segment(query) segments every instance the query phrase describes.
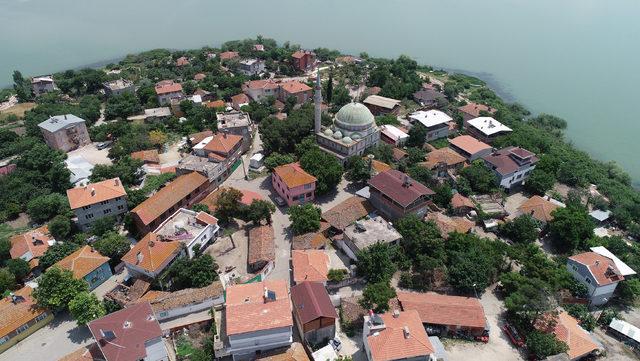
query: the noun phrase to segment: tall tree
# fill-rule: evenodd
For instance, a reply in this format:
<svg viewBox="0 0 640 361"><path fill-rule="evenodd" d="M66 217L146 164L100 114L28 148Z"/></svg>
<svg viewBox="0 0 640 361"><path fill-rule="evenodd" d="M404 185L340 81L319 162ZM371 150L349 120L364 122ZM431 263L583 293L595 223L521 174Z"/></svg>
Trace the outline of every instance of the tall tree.
<svg viewBox="0 0 640 361"><path fill-rule="evenodd" d="M302 205L295 205L289 208L288 211L289 217L291 221L291 227L294 235L298 235L319 230L320 226L321 212L320 208L316 207L310 203Z"/></svg>
<svg viewBox="0 0 640 361"><path fill-rule="evenodd" d="M93 320L105 316L106 312L104 305L100 300L98 300L95 294L86 291L76 294L74 297L68 304L69 311L74 319L79 325L84 326Z"/></svg>
<svg viewBox="0 0 640 361"><path fill-rule="evenodd" d="M228 223L233 218L238 216L240 211L241 206L240 201L242 197L242 192L234 188L227 189L222 189L219 194L216 200L216 205L215 216L223 223Z"/></svg>
<svg viewBox="0 0 640 361"><path fill-rule="evenodd" d="M334 72L330 71L325 94L326 102L331 105L333 93L333 73Z"/></svg>
<svg viewBox="0 0 640 361"><path fill-rule="evenodd" d="M360 301L361 306L366 309L373 309L377 313L383 313L389 310L389 301L396 296L396 292L394 288L390 286L388 282L384 282L372 283L367 285L364 290L362 298Z"/></svg>
<svg viewBox="0 0 640 361"><path fill-rule="evenodd" d="M369 283L387 282L390 280L397 268L393 261L393 250L387 243L378 242L377 243L365 249L361 250L357 253L357 271L358 275L365 277Z"/></svg>
<svg viewBox="0 0 640 361"><path fill-rule="evenodd" d="M333 156L323 151L316 147L316 148L306 152L300 159L300 166L306 171L317 178L316 187L316 194L321 195L326 194L335 189L342 179L343 168L339 161Z"/></svg>
<svg viewBox="0 0 640 361"><path fill-rule="evenodd" d="M38 283L38 287L34 290L33 295L39 306L57 311L67 309L70 301L74 299L76 295L82 292L88 292L88 285L86 281L74 278L73 273L68 270L63 270L57 267L54 267L47 270L40 278Z"/></svg>

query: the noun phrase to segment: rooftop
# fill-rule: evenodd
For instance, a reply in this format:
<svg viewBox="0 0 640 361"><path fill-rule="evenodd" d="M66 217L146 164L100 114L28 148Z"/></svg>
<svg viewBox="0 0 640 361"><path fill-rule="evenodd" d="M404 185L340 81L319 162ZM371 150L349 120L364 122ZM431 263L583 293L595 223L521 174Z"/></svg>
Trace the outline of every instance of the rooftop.
<svg viewBox="0 0 640 361"><path fill-rule="evenodd" d="M357 221L344 229L345 236L349 239L361 250L373 245L378 242L387 243L392 243L402 238L401 234L388 222L380 216L375 216L374 218L370 218Z"/></svg>
<svg viewBox="0 0 640 361"><path fill-rule="evenodd" d="M86 346L84 346L69 354L68 354L57 361L106 361L97 343L94 342Z"/></svg>
<svg viewBox="0 0 640 361"><path fill-rule="evenodd" d="M404 207L406 207L410 205L421 197L435 194L431 189L414 180L406 174L396 170L389 170L389 171L377 174L369 180L369 185L387 196L392 200Z"/></svg>
<svg viewBox="0 0 640 361"><path fill-rule="evenodd" d="M155 149L151 149L153 150L143 150L135 152L134 152L130 154L131 158L141 160L146 163L155 163L159 164L160 163L160 159L158 151Z"/></svg>
<svg viewBox="0 0 640 361"><path fill-rule="evenodd" d="M256 192L244 189L238 189L230 187L224 186L220 186L213 191L204 198L200 203L206 205L209 209L210 212L214 212L217 207L217 200L222 190L235 189L242 193L242 197L240 203L247 206L251 204L255 200L264 200L263 196Z"/></svg>
<svg viewBox="0 0 640 361"><path fill-rule="evenodd" d="M143 359L147 356L145 343L154 339L162 337L162 331L148 302L133 305L90 322L88 326L93 336L96 340L105 358L110 361L135 361Z"/></svg>
<svg viewBox="0 0 640 361"><path fill-rule="evenodd" d="M439 99L446 100L446 96L442 93L432 89L425 89L423 88L413 94L413 97L416 101L426 103L437 101Z"/></svg>
<svg viewBox="0 0 640 361"><path fill-rule="evenodd" d="M154 314L164 311L171 310L182 307L186 307L195 304L203 303L205 301L218 298L223 296L224 290L221 281L214 281L211 285L200 288L191 288L165 294L155 298L149 301Z"/></svg>
<svg viewBox="0 0 640 361"><path fill-rule="evenodd" d="M351 224L360 219L363 218L373 211L372 205L365 199L358 196L351 196L337 205L328 210L322 214L322 219L329 223L333 227L341 231Z"/></svg>
<svg viewBox="0 0 640 361"><path fill-rule="evenodd" d="M502 175L508 175L516 172L522 165L535 163L539 160L534 154L522 148L514 147L507 147L494 152L491 154L483 157L482 159L489 163L494 167L495 171Z"/></svg>
<svg viewBox="0 0 640 361"><path fill-rule="evenodd" d="M395 99L384 97L377 95L370 95L362 102L368 105L372 105L388 109L393 109L400 105L401 101Z"/></svg>
<svg viewBox="0 0 640 361"><path fill-rule="evenodd" d="M463 207L467 207L472 209L476 209L475 203L468 198L459 193L455 193L452 198L451 201L452 208L455 209Z"/></svg>
<svg viewBox="0 0 640 361"><path fill-rule="evenodd" d="M246 127L251 125L251 120L248 114L244 112L238 111L229 111L231 112L216 113L218 125L219 129L231 128L240 127Z"/></svg>
<svg viewBox="0 0 640 361"><path fill-rule="evenodd" d="M557 317L551 314L547 314L542 317L535 323L535 327L542 332L553 333L557 339L566 343L569 348L567 352L571 360L577 359L590 353L598 349L599 345L595 342L589 333L580 326L577 320L564 311L561 311ZM552 320L556 321L555 326L551 326L554 322L548 322Z"/></svg>
<svg viewBox="0 0 640 361"><path fill-rule="evenodd" d="M289 348L283 350L282 348L262 352L260 356L255 359L257 361L309 361L311 360L305 351L304 347L301 343L297 342L293 342Z"/></svg>
<svg viewBox="0 0 640 361"><path fill-rule="evenodd" d="M211 162L209 158L192 155L188 155L178 161L177 169L187 170L197 172L201 174L205 174L209 180L213 181L219 177L226 169L223 163Z"/></svg>
<svg viewBox="0 0 640 361"><path fill-rule="evenodd" d="M380 128L382 133L384 134L395 141L397 141L405 139L409 137L409 135L398 128L392 125L382 125Z"/></svg>
<svg viewBox="0 0 640 361"><path fill-rule="evenodd" d="M478 328L484 328L486 325L484 310L478 299L469 297L451 296L433 293L397 292L397 298L403 310L417 310L423 323L439 325L451 325Z"/></svg>
<svg viewBox="0 0 640 361"><path fill-rule="evenodd" d="M611 214L611 211L607 210L607 211L596 209L589 213L590 216L596 220L600 222L604 222L604 221L608 220Z"/></svg>
<svg viewBox="0 0 640 361"><path fill-rule="evenodd" d="M55 132L66 127L70 125L77 124L85 123L85 120L76 116L72 114L67 114L63 115L59 115L53 116L46 120L38 124L39 127L46 130L50 132Z"/></svg>
<svg viewBox="0 0 640 361"><path fill-rule="evenodd" d="M435 350L429 339L420 319L418 312L414 311L405 311L395 315L390 312L379 315L384 324L384 328L367 336L367 340L371 353L372 361L391 361L411 358L429 355L435 352Z"/></svg>
<svg viewBox="0 0 640 361"><path fill-rule="evenodd" d="M104 201L113 199L119 197L126 197L127 194L119 178L110 179L94 183L87 184L86 186L78 188L74 188L67 190L67 195L71 209L76 209L95 204Z"/></svg>
<svg viewBox="0 0 640 361"><path fill-rule="evenodd" d="M595 247L590 247L591 251L608 258L612 260L619 271L623 276L633 275L637 273L636 272L616 256L603 246L599 246Z"/></svg>
<svg viewBox="0 0 640 361"><path fill-rule="evenodd" d="M6 336L17 329L17 328L34 319L47 310L37 307L35 300L31 297L32 289L26 286L12 293L16 298L15 302L11 296L3 297L0 301L0 338Z"/></svg>
<svg viewBox="0 0 640 361"><path fill-rule="evenodd" d="M171 80L163 80L165 81L158 82L155 87L156 94L160 95L165 94L177 92L181 92L183 89L182 90L182 85Z"/></svg>
<svg viewBox="0 0 640 361"><path fill-rule="evenodd" d="M56 263L53 267L58 267L71 271L76 279L82 279L90 273L104 264L110 261L110 258L102 255L87 244Z"/></svg>
<svg viewBox="0 0 640 361"><path fill-rule="evenodd" d="M328 254L323 250L292 250L291 254L293 270L293 275L294 283L298 283L306 281L313 282L326 282L329 269L330 260Z"/></svg>
<svg viewBox="0 0 640 361"><path fill-rule="evenodd" d="M206 144L204 144L203 149L216 153L221 154L231 154L234 149L238 144L242 142L243 137L238 135L233 134L221 133L216 133L208 140ZM202 142L194 147L194 149L198 147ZM207 140L207 137L203 142Z"/></svg>
<svg viewBox="0 0 640 361"><path fill-rule="evenodd" d="M207 178L196 172L191 173L180 176L168 184L132 210L131 212L137 214L145 225L149 224L159 217L164 213L198 188L208 182Z"/></svg>
<svg viewBox="0 0 640 361"><path fill-rule="evenodd" d="M269 280L247 284L231 285L226 290L226 334L230 336L245 333L293 326L292 309L287 284L284 280Z"/></svg>
<svg viewBox="0 0 640 361"><path fill-rule="evenodd" d="M303 170L299 163L291 163L276 167L273 172L280 177L287 187L290 189L316 182L317 180L315 177Z"/></svg>
<svg viewBox="0 0 640 361"><path fill-rule="evenodd" d="M44 75L42 76L36 76L31 79L33 85L33 83L44 82L53 82L53 76L51 75Z"/></svg>
<svg viewBox="0 0 640 361"><path fill-rule="evenodd" d="M618 282L624 280L624 276L623 276L613 260L598 253L594 252L585 252L569 257L569 259L587 267L597 282L598 286L602 286Z"/></svg>
<svg viewBox="0 0 640 361"><path fill-rule="evenodd" d="M288 93L293 94L294 94L302 92L310 91L313 89L312 88L305 84L297 81L288 81L280 84L280 88Z"/></svg>
<svg viewBox="0 0 640 361"><path fill-rule="evenodd" d="M338 316L325 287L322 283L306 281L291 287L291 299L294 311L297 315L300 323L305 324L319 318L330 318L337 319Z"/></svg>
<svg viewBox="0 0 640 361"><path fill-rule="evenodd" d="M133 82L129 80L125 79L119 79L115 80L103 83L104 86L109 89L113 91L114 90L121 90L133 86Z"/></svg>
<svg viewBox="0 0 640 361"><path fill-rule="evenodd" d="M473 119L472 119L467 122L470 126L478 130L486 136L489 136L503 132L510 132L513 130L499 122L495 119L491 117L478 117Z"/></svg>
<svg viewBox="0 0 640 361"><path fill-rule="evenodd" d="M122 261L129 264L134 265L150 272L155 272L159 270L180 253L182 246L181 242L177 241L161 241L155 233L150 232L133 246L133 248L122 257Z"/></svg>
<svg viewBox="0 0 640 361"><path fill-rule="evenodd" d="M542 222L548 222L553 219L552 212L556 210L559 206L559 205L537 195L535 195L525 201L518 209L522 214L529 214L534 218Z"/></svg>
<svg viewBox="0 0 640 361"><path fill-rule="evenodd" d="M254 227L249 230L248 263L249 265L262 261L275 261L275 244L274 231L272 225L263 225Z"/></svg>
<svg viewBox="0 0 640 361"><path fill-rule="evenodd" d="M467 104L458 108L461 112L468 114L474 117L479 117L481 112L484 111L490 114L494 114L497 110L486 105L472 102L468 102Z"/></svg>
<svg viewBox="0 0 640 361"><path fill-rule="evenodd" d="M41 257L51 245L55 244L55 239L50 235L47 224L36 229L31 230L25 233L12 236L10 240L11 244L10 254L13 259L21 257L30 251L33 258Z"/></svg>
<svg viewBox="0 0 640 361"><path fill-rule="evenodd" d="M250 103L250 100L248 96L242 93L232 96L231 99L232 103L237 105L248 104Z"/></svg>
<svg viewBox="0 0 640 361"><path fill-rule="evenodd" d="M609 325L610 328L615 330L620 333L632 339L636 342L640 343L640 328L637 327L623 320L617 319L618 318L613 318Z"/></svg>
<svg viewBox="0 0 640 361"><path fill-rule="evenodd" d="M239 53L237 52L231 51L227 51L225 52L221 52L219 55L220 59L223 60L228 60L239 57Z"/></svg>
<svg viewBox="0 0 640 361"><path fill-rule="evenodd" d="M441 124L445 124L450 122L454 120L450 116L443 112L438 110L430 110L426 111L418 111L413 113L409 115L409 118L413 120L418 122L428 128L434 127Z"/></svg>
<svg viewBox="0 0 640 361"><path fill-rule="evenodd" d="M423 165L427 168L432 169L439 164L443 163L449 166L453 166L464 163L466 159L456 152L450 148L446 147L444 148L436 149L426 154L425 161L420 164Z"/></svg>
<svg viewBox="0 0 640 361"><path fill-rule="evenodd" d="M441 234L444 239L448 238L450 233L454 232L463 233L467 233L473 228L475 224L471 221L463 217L450 217L442 213L438 212L429 212L425 218L427 220L433 221L439 229Z"/></svg>
<svg viewBox="0 0 640 361"><path fill-rule="evenodd" d="M484 150L491 149L493 148L491 146L476 139L468 135L462 135L455 138L449 140L450 143L460 149L471 155L475 154Z"/></svg>
<svg viewBox="0 0 640 361"><path fill-rule="evenodd" d="M187 209L181 208L163 222L154 232L160 240L177 241L190 241L197 237L207 226L212 225L216 226L218 222L218 219L205 212L197 212Z"/></svg>
<svg viewBox="0 0 640 361"><path fill-rule="evenodd" d="M321 220L320 224L320 228L318 231L306 233L301 235L294 235L292 238L292 249L297 250L318 249L326 245L329 241L329 240L324 233L330 226L328 222Z"/></svg>

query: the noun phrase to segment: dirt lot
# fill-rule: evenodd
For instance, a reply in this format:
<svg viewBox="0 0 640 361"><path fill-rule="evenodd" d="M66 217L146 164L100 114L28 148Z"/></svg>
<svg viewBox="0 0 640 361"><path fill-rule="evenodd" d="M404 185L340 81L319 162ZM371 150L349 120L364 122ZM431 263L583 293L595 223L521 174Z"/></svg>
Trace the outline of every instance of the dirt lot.
<svg viewBox="0 0 640 361"><path fill-rule="evenodd" d="M251 277L248 271L247 266L248 238L245 229L241 228L230 236L219 237L216 242L206 249L206 253L210 254L215 259L218 264L219 270L223 272L228 267L236 267L227 274L230 280L239 277L244 279Z"/></svg>
<svg viewBox="0 0 640 361"><path fill-rule="evenodd" d="M506 198L506 200L504 206L506 210L509 214L510 219L511 218L516 214L518 213L518 207L524 203L528 198L521 193L514 193Z"/></svg>
<svg viewBox="0 0 640 361"><path fill-rule="evenodd" d="M524 360L525 358L512 345L510 341L500 328L503 324L504 314L505 310L503 302L497 299L492 291L494 285L482 295L481 300L490 329L490 338L487 344L476 342L469 342L445 339L441 339L445 345L447 356L449 361L466 361L471 359L469 355L473 355L472 359L478 361L501 361Z"/></svg>
<svg viewBox="0 0 640 361"><path fill-rule="evenodd" d="M83 147L69 152L67 157L71 158L75 156L82 156L85 160L94 165L101 164L105 164L109 165L113 163L109 157L108 159L108 148L106 149L98 150L95 146L99 143L93 143Z"/></svg>
<svg viewBox="0 0 640 361"><path fill-rule="evenodd" d="M0 121L4 119L7 115L13 114L21 118L23 117L25 112L35 107L36 103L20 103L0 111Z"/></svg>

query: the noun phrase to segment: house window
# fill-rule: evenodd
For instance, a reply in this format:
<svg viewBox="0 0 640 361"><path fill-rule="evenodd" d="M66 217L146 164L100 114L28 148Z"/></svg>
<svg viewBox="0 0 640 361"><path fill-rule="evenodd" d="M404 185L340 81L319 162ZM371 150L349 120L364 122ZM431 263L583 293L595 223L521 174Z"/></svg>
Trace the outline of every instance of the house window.
<svg viewBox="0 0 640 361"><path fill-rule="evenodd" d="M110 209L105 209L104 211L103 209L103 214L106 214L104 215L111 213L112 210Z"/></svg>
<svg viewBox="0 0 640 361"><path fill-rule="evenodd" d="M591 282L590 278L586 278L586 282L589 284L591 284Z"/></svg>
<svg viewBox="0 0 640 361"><path fill-rule="evenodd" d="M99 203L102 205L105 205L109 203L109 200L106 200Z"/></svg>
<svg viewBox="0 0 640 361"><path fill-rule="evenodd" d="M3 336L5 337L0 338L0 345L1 345L8 341L9 339L9 337L7 336Z"/></svg>
<svg viewBox="0 0 640 361"><path fill-rule="evenodd" d="M121 197L118 197L114 200L119 201L121 200Z"/></svg>
<svg viewBox="0 0 640 361"><path fill-rule="evenodd" d="M42 320L46 318L48 314L45 312L39 315L35 318L36 322L42 321Z"/></svg>
<svg viewBox="0 0 640 361"><path fill-rule="evenodd" d="M16 329L16 333L19 334L25 331L29 328L29 325L27 324L25 324Z"/></svg>
<svg viewBox="0 0 640 361"><path fill-rule="evenodd" d="M91 205L86 205L88 206L83 206L82 208L83 210L87 210L90 209Z"/></svg>
<svg viewBox="0 0 640 361"><path fill-rule="evenodd" d="M304 187L304 189L308 189L312 188L312 184L305 184Z"/></svg>
<svg viewBox="0 0 640 361"><path fill-rule="evenodd" d="M123 210L124 209L124 205L118 205L118 210Z"/></svg>
<svg viewBox="0 0 640 361"><path fill-rule="evenodd" d="M92 213L85 215L85 218L88 219L92 219L94 217Z"/></svg>

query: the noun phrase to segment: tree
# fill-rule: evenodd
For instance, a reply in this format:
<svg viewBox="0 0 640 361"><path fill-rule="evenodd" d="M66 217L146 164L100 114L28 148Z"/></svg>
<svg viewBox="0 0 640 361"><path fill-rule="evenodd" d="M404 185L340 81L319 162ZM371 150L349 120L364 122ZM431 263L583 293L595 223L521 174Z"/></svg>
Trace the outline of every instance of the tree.
<svg viewBox="0 0 640 361"><path fill-rule="evenodd" d="M581 327L589 331L593 331L597 324L597 322L593 315L589 311L586 305L578 304L568 304L563 306L563 307L570 315L579 320Z"/></svg>
<svg viewBox="0 0 640 361"><path fill-rule="evenodd" d="M360 304L364 309L373 309L377 313L383 313L389 310L389 301L394 297L396 297L396 290L390 286L388 281L380 281L382 282L368 284L364 289Z"/></svg>
<svg viewBox="0 0 640 361"><path fill-rule="evenodd" d="M122 306L116 302L110 299L105 298L104 300L103 298L103 306L106 312L106 314L109 314L118 311L122 309Z"/></svg>
<svg viewBox="0 0 640 361"><path fill-rule="evenodd" d="M375 116L376 125L380 126L385 125L392 125L397 126L401 125L400 121L398 120L397 116L390 114L385 115Z"/></svg>
<svg viewBox="0 0 640 361"><path fill-rule="evenodd" d="M452 232L447 242L447 268L450 285L463 292L472 293L482 292L494 281L498 273L504 262L502 252L499 247L502 246L496 242L480 238L471 234L463 234Z"/></svg>
<svg viewBox="0 0 640 361"><path fill-rule="evenodd" d="M143 110L138 99L135 94L127 92L123 93L123 94L112 96L107 100L105 110L105 119L114 119L118 118L125 120L129 116L137 114Z"/></svg>
<svg viewBox="0 0 640 361"><path fill-rule="evenodd" d="M539 222L529 214L523 214L508 222L500 226L500 232L506 237L515 242L522 243L533 243L538 237L539 231L538 233Z"/></svg>
<svg viewBox="0 0 640 361"><path fill-rule="evenodd" d="M366 278L369 283L377 283L381 282L385 283L389 281L395 272L397 268L393 261L393 250L387 243L377 242L377 243L358 252L357 255L357 274Z"/></svg>
<svg viewBox="0 0 640 361"><path fill-rule="evenodd" d="M476 160L470 166L465 168L460 172L461 176L467 180L474 191L480 193L490 193L497 189L497 183L495 175L486 166L482 160Z"/></svg>
<svg viewBox="0 0 640 361"><path fill-rule="evenodd" d="M345 178L351 182L360 183L365 183L370 179L371 175L371 168L367 161L360 156L355 155L347 159L346 166L346 171Z"/></svg>
<svg viewBox="0 0 640 361"><path fill-rule="evenodd" d="M578 249L583 247L587 239L593 237L593 233L594 225L586 210L580 206L572 206L568 205L567 207L560 207L552 212L553 218L549 223L549 232L555 245L559 250L568 251Z"/></svg>
<svg viewBox="0 0 640 361"><path fill-rule="evenodd" d="M77 293L69 303L68 306L70 314L79 325L83 326L95 319L102 317L107 314L103 303L97 298L95 294L86 291Z"/></svg>
<svg viewBox="0 0 640 361"><path fill-rule="evenodd" d="M332 100L333 92L333 72L330 72L329 74L329 78L327 84L325 93L325 97L327 104L331 104Z"/></svg>
<svg viewBox="0 0 640 361"><path fill-rule="evenodd" d="M39 306L52 310L59 311L66 309L71 301L78 294L82 292L88 292L88 286L87 282L81 279L75 279L72 272L68 270L63 270L57 267L54 267L47 270L40 278L38 283L38 287L34 290L33 295Z"/></svg>
<svg viewBox="0 0 640 361"><path fill-rule="evenodd" d="M277 167L282 165L289 164L295 162L295 157L290 154L281 154L277 152L272 152L269 156L265 158L264 163L265 167L270 171L273 171Z"/></svg>
<svg viewBox="0 0 640 361"><path fill-rule="evenodd" d="M1 239L0 237L0 263L2 263L7 260L12 258L11 257L10 251L12 247L11 242L8 237L6 238L2 237Z"/></svg>
<svg viewBox="0 0 640 361"><path fill-rule="evenodd" d="M323 195L335 189L342 179L343 168L340 162L333 156L323 151L316 147L317 148L307 151L300 159L300 164L303 169L312 175L317 178L316 186L315 195Z"/></svg>
<svg viewBox="0 0 640 361"><path fill-rule="evenodd" d="M248 207L246 214L248 220L254 223L254 225L259 225L263 220L270 224L271 224L271 215L275 212L276 208L274 204L269 201L263 200L254 200Z"/></svg>
<svg viewBox="0 0 640 361"><path fill-rule="evenodd" d="M100 164L95 165L89 178L91 182L97 182L118 177L124 186L129 187L139 185L145 172L141 169L144 163L142 160L131 158L128 154L110 165Z"/></svg>
<svg viewBox="0 0 640 361"><path fill-rule="evenodd" d="M333 91L332 96L332 105L331 110L336 113L342 107L352 101L352 99L348 90L343 82L340 82L337 86Z"/></svg>
<svg viewBox="0 0 640 361"><path fill-rule="evenodd" d="M423 162L425 159L426 152L421 148L415 147L408 147L406 150L407 156L406 160L406 164L409 166L415 165L416 163Z"/></svg>
<svg viewBox="0 0 640 361"><path fill-rule="evenodd" d="M540 195L544 195L547 191L551 189L556 181L553 175L541 169L535 168L532 172L529 177L525 183L525 188L532 193Z"/></svg>
<svg viewBox="0 0 640 361"><path fill-rule="evenodd" d="M401 245L407 255L415 259L420 255L427 255L436 258L444 258L444 241L437 226L432 222L424 222L421 218L414 214L410 214L396 221L396 228L403 237Z"/></svg>
<svg viewBox="0 0 640 361"><path fill-rule="evenodd" d="M152 145L159 149L166 143L168 138L166 134L166 133L163 132L159 130L153 130L149 132L149 141L150 141Z"/></svg>
<svg viewBox="0 0 640 361"><path fill-rule="evenodd" d="M328 271L327 277L329 281L335 282L339 282L343 281L348 274L348 271L345 269L333 269L333 268Z"/></svg>
<svg viewBox="0 0 640 361"><path fill-rule="evenodd" d="M52 193L46 195L35 197L27 204L27 212L33 221L39 223L45 222L53 218L58 215L68 212L70 209L67 197L57 193Z"/></svg>
<svg viewBox="0 0 640 361"><path fill-rule="evenodd" d="M49 231L53 237L57 240L63 240L67 238L71 232L71 221L68 216L64 215L57 215L48 223L48 227Z"/></svg>
<svg viewBox="0 0 640 361"><path fill-rule="evenodd" d="M291 228L294 235L299 235L320 230L321 209L310 203L307 203L303 205L297 205L291 206L288 210L288 214L291 221Z"/></svg>
<svg viewBox="0 0 640 361"><path fill-rule="evenodd" d="M25 102L33 99L30 86L28 80L24 78L20 71L16 70L13 72L14 88L17 97L20 102Z"/></svg>
<svg viewBox="0 0 640 361"><path fill-rule="evenodd" d="M210 213L210 209L209 208L206 204L199 203L192 205L191 210L192 210L196 212L201 212Z"/></svg>
<svg viewBox="0 0 640 361"><path fill-rule="evenodd" d="M179 258L169 269L167 275L171 278L172 284L172 288L175 290L179 290L187 288L201 288L209 285L219 278L216 273L218 266L211 256L207 254L203 254L192 259L185 257Z"/></svg>
<svg viewBox="0 0 640 361"><path fill-rule="evenodd" d="M411 178L421 183L426 186L430 186L434 183L433 174L431 170L423 166L416 164L409 168L407 172Z"/></svg>
<svg viewBox="0 0 640 361"><path fill-rule="evenodd" d="M446 183L444 183L435 187L434 188L435 194L433 197L433 201L440 207L444 208L448 207L452 199L453 195L451 187Z"/></svg>
<svg viewBox="0 0 640 361"><path fill-rule="evenodd" d="M241 206L240 202L242 198L242 192L234 188L230 188L226 189L222 189L219 194L216 200L216 205L215 216L223 223L228 223L231 219L235 217L239 214Z"/></svg>
<svg viewBox="0 0 640 361"><path fill-rule="evenodd" d="M567 344L557 339L553 333L545 333L533 330L527 337L526 342L527 350L539 360L542 360L550 356L565 352L568 350Z"/></svg>
<svg viewBox="0 0 640 361"><path fill-rule="evenodd" d="M7 290L13 290L16 286L16 282L15 275L6 268L1 268L0 271L0 293L4 294Z"/></svg>
<svg viewBox="0 0 640 361"><path fill-rule="evenodd" d="M16 280L20 282L30 273L31 269L28 262L20 258L16 258L14 259L10 259L5 262L5 267L14 275Z"/></svg>
<svg viewBox="0 0 640 361"><path fill-rule="evenodd" d="M622 301L627 302L625 303L631 304L636 301L639 296L640 298L640 279L636 278L631 278L624 281L620 283L619 292Z"/></svg>
<svg viewBox="0 0 640 361"><path fill-rule="evenodd" d="M80 247L73 243L66 242L64 243L57 243L49 247L42 257L40 257L39 262L40 267L45 270L75 251Z"/></svg>
<svg viewBox="0 0 640 361"><path fill-rule="evenodd" d="M113 216L108 216L96 220L92 223L90 231L94 236L101 237L105 236L106 234L115 230L116 222L116 218Z"/></svg>
<svg viewBox="0 0 640 361"><path fill-rule="evenodd" d="M127 238L115 232L108 232L100 239L93 244L93 247L101 254L105 256L110 258L110 264L114 266L120 263L121 259L130 249L131 245Z"/></svg>
<svg viewBox="0 0 640 361"><path fill-rule="evenodd" d="M415 124L409 131L409 137L406 142L406 147L417 147L421 148L425 145L426 137L428 132L427 128L419 124Z"/></svg>

